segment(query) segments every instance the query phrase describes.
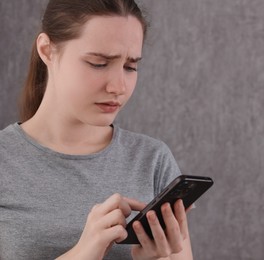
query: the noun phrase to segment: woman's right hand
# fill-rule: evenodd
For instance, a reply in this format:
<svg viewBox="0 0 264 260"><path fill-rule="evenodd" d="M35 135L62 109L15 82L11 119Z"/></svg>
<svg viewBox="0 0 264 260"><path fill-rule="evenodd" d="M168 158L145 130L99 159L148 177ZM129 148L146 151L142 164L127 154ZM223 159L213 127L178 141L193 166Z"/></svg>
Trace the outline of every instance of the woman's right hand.
<svg viewBox="0 0 264 260"><path fill-rule="evenodd" d="M125 198L118 194L114 194L102 203L94 206L88 216L86 224L83 232L77 244L69 251L60 257L57 258L57 260L70 259L87 260L85 259L94 260L103 259L104 256L111 247L114 242L118 242L123 240L127 237L127 233L125 229L126 223L125 218L129 216L132 210L142 210L145 206L145 204L129 198Z"/></svg>

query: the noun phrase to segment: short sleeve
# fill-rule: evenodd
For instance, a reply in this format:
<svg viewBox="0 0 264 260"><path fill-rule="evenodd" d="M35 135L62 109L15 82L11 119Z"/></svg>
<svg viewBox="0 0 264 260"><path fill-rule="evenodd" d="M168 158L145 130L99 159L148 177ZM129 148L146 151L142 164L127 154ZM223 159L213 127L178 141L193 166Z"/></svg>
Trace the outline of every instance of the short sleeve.
<svg viewBox="0 0 264 260"><path fill-rule="evenodd" d="M158 164L158 168L156 172L156 176L154 178L154 185L155 185L154 189L155 195L156 195L162 191L170 182L181 174L179 167L172 153L169 148L165 143L161 142L161 144L162 144L160 148L161 152L160 156L160 160Z"/></svg>

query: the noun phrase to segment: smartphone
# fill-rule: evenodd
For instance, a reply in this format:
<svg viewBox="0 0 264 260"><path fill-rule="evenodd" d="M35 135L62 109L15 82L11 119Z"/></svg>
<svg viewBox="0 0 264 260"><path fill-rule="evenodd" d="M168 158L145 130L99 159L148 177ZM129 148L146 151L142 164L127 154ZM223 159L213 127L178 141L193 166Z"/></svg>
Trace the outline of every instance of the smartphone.
<svg viewBox="0 0 264 260"><path fill-rule="evenodd" d="M118 244L140 244L135 233L132 226L133 222L137 220L140 221L149 237L153 238L150 227L148 221L146 217L146 213L151 210L154 210L156 213L160 223L163 229L165 229L165 224L163 220L161 211L161 207L164 203L169 202L172 208L177 199L182 199L185 209L192 205L195 201L213 185L213 180L209 177L199 176L185 175L181 175L175 179L156 196L145 208L141 211L127 224L126 229L128 233L127 238Z"/></svg>

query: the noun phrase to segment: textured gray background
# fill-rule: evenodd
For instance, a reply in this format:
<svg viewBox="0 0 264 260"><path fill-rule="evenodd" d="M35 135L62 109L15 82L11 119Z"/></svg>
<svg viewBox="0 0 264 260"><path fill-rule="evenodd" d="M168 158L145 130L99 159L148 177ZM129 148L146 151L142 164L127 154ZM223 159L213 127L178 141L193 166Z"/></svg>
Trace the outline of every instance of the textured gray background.
<svg viewBox="0 0 264 260"><path fill-rule="evenodd" d="M144 57L140 69L138 86L133 98L117 120L122 127L147 134L165 141L170 147L178 162L183 173L212 176L215 181L214 187L197 202L197 209L190 213L189 220L193 244L193 249L196 260L264 260L264 190L264 120L262 114L264 110L264 0L143 0L143 4L148 11L151 29L144 51ZM0 53L0 129L17 120L17 99L27 68L29 55L33 38L38 29L41 12L47 0L0 0Z"/></svg>

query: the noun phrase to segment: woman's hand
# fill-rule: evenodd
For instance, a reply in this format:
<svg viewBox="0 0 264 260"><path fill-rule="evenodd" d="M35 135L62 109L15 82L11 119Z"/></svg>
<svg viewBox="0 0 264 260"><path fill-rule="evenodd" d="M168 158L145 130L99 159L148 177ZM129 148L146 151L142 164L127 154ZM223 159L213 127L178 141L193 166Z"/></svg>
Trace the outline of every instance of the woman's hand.
<svg viewBox="0 0 264 260"><path fill-rule="evenodd" d="M58 260L69 259L73 260L74 259L83 260L81 259L97 260L102 259L114 242L119 242L127 237L127 233L125 229L126 223L125 218L130 215L132 210L142 210L145 206L145 204L131 199L125 198L118 194L114 194L101 204L95 205L88 216L86 224L83 232L79 241L76 246L66 253L57 259Z"/></svg>
<svg viewBox="0 0 264 260"><path fill-rule="evenodd" d="M165 203L161 208L162 214L166 227L166 231L163 230L156 215L154 211L150 211L147 213L147 217L154 239L152 240L145 232L142 226L139 221L133 222L133 227L141 245L137 245L132 247L132 256L134 260L166 259L181 260L191 260L193 259L188 229L186 213L183 205L182 200L178 200L174 205L174 214L169 203Z"/></svg>

